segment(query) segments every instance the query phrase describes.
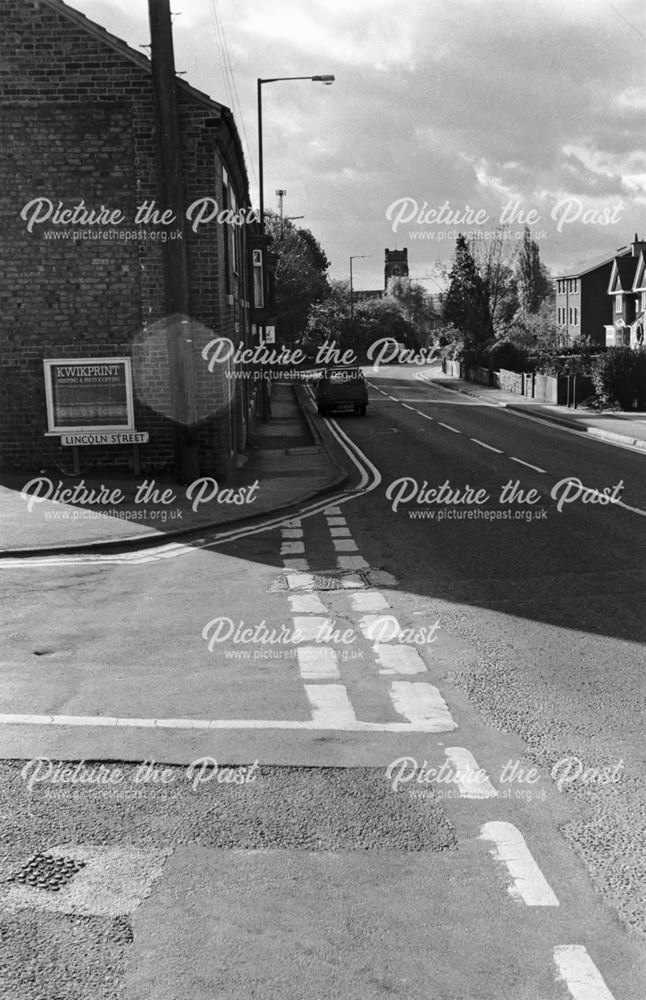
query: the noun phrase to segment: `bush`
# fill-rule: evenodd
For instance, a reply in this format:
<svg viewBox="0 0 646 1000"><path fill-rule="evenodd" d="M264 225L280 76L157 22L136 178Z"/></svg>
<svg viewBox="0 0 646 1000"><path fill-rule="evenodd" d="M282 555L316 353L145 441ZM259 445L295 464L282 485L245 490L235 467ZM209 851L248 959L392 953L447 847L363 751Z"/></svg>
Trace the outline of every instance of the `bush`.
<svg viewBox="0 0 646 1000"><path fill-rule="evenodd" d="M488 350L486 354L486 362L491 370L498 370L502 368L515 372L522 372L527 370L527 356L525 351L516 345L506 340L502 340L494 343Z"/></svg>
<svg viewBox="0 0 646 1000"><path fill-rule="evenodd" d="M602 404L607 407L617 404L624 410L631 410L636 405L638 409L646 409L646 352L642 349L636 351L628 347L615 347L594 358L591 367L591 375L596 392Z"/></svg>

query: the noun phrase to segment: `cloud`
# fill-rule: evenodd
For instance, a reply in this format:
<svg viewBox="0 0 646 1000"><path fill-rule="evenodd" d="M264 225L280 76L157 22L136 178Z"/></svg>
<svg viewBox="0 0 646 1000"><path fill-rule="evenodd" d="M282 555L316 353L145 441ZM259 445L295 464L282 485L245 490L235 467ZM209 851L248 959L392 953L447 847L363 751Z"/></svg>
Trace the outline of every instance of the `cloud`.
<svg viewBox="0 0 646 1000"><path fill-rule="evenodd" d="M559 270L572 258L609 252L646 226L644 213L643 74L643 17L641 0L537 0L529 6L514 0L360 0L271 0L191 0L175 23L176 62L193 84L232 108L246 144L252 179L256 161L256 78L334 73L337 83L327 88L307 81L266 85L263 95L266 203L271 208L274 188L287 188L286 212L302 215L333 261L333 272L345 277L348 254L371 254L360 266L368 287L381 285L383 248L394 243L385 208L397 198L410 197L435 205L483 207L493 218L510 197L527 209L539 207L549 233L540 246L546 261ZM135 45L148 39L146 4L122 0L74 0L74 5ZM626 205L621 226L571 225L558 234L549 217L550 199L571 196L598 206L622 199ZM413 241L403 229L398 236L417 272L453 246ZM226 36L234 89L216 29L216 12Z"/></svg>

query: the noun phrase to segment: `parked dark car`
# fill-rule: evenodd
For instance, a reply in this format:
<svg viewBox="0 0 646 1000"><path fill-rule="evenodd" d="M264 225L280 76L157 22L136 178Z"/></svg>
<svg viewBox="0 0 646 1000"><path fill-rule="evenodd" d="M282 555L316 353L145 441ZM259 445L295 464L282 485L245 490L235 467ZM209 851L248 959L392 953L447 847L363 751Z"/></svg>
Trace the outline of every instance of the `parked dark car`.
<svg viewBox="0 0 646 1000"><path fill-rule="evenodd" d="M356 368L331 368L324 371L318 383L316 391L316 400L319 413L325 416L334 411L352 411L362 416L366 415L368 400L368 392L364 376L360 369Z"/></svg>

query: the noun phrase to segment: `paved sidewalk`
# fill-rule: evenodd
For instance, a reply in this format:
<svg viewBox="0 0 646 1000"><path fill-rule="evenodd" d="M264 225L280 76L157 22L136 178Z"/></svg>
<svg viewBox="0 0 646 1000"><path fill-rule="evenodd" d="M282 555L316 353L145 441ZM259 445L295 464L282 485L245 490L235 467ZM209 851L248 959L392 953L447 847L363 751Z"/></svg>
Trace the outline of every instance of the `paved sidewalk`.
<svg viewBox="0 0 646 1000"><path fill-rule="evenodd" d="M519 412L526 413L557 424L564 425L585 434L614 443L630 445L646 452L646 414L614 411L603 413L582 409L571 409L561 406L551 405L513 393L489 387L449 376L442 373L428 379L431 383L481 399L486 402Z"/></svg>
<svg viewBox="0 0 646 1000"><path fill-rule="evenodd" d="M0 554L20 555L158 545L189 535L267 514L283 512L341 485L348 478L339 458L317 431L316 421L298 401L305 398L302 388L280 383L272 386L272 419L266 424L258 423L250 438L248 453L229 482L218 484L212 477L190 489L169 481L156 481L144 474L126 479L71 477L54 470L21 474L3 475L0 481ZM66 502L54 499L57 493L78 487L76 497L65 495ZM28 482L42 478L41 486L31 485L23 497Z"/></svg>

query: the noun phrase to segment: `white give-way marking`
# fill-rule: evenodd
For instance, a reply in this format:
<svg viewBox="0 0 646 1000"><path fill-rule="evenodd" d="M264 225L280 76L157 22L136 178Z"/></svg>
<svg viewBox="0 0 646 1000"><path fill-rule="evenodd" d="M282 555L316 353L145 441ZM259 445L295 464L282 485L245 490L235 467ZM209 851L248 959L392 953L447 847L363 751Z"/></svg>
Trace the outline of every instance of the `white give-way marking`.
<svg viewBox="0 0 646 1000"><path fill-rule="evenodd" d="M559 902L533 857L520 831L512 823L497 821L485 823L481 830L479 839L492 842L494 846L491 850L493 857L505 865L513 883L507 889L511 896L531 906L558 906Z"/></svg>

